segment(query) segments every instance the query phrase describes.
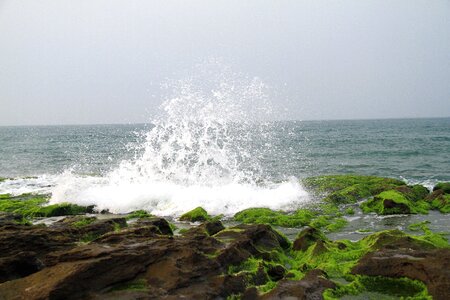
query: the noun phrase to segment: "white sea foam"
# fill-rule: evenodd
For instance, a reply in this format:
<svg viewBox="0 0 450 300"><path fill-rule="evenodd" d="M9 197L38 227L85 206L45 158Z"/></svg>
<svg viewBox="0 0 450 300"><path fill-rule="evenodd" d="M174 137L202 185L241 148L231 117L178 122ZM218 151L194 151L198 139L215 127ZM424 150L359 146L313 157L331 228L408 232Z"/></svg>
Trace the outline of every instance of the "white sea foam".
<svg viewBox="0 0 450 300"><path fill-rule="evenodd" d="M222 214L230 215L240 210L251 207L268 207L274 209L294 209L309 199L296 178L279 183L273 183L266 180L258 157L249 154L248 147L255 138L266 141L265 147L270 147L270 136L265 129L264 121L270 116L271 108L267 95L267 87L259 78L252 78L234 73L230 69L215 61L210 61L194 71L195 76L168 84L172 92L161 105L161 113L151 122L154 126L145 136L145 143L136 146L139 154L135 159L123 161L118 168L101 177L91 177L76 175L69 171L64 172L58 179L52 193L52 203L68 201L86 205L96 204L98 210L106 209L115 213L127 212L139 209L144 209L158 215L177 215L201 205L212 214ZM266 149L259 149L262 154Z"/></svg>
<svg viewBox="0 0 450 300"><path fill-rule="evenodd" d="M46 194L50 194L59 176L51 175L42 175L35 177L15 178L7 179L1 182L0 183L0 194L9 194L15 196L27 193Z"/></svg>

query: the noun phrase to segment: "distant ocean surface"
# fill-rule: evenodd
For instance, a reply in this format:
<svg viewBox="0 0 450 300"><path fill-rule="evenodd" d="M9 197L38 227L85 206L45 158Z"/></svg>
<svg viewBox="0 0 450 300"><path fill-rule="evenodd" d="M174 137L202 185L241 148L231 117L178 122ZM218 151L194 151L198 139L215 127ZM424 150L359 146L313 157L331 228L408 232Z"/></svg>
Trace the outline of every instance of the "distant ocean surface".
<svg viewBox="0 0 450 300"><path fill-rule="evenodd" d="M247 126L245 133L230 126L225 128L210 126L202 131L183 128L177 133L177 129L166 127L154 133L155 125L109 125L0 127L0 176L14 179L0 183L0 193L10 192L43 191L52 193L54 188L59 188L60 196L82 202L81 197L98 205L109 206L96 198L103 192L111 195L115 193L112 189L126 181L128 185L121 187L122 195L133 194L133 207L116 205L112 208L120 211L143 207L150 209L163 205L158 208L171 214L176 196L167 193L171 188L158 185L164 192L149 195L145 187L155 190L155 181L162 183L167 181L178 186L208 186L212 188L233 184L273 187L276 183L317 175L345 173L353 173L400 178L411 183L421 183L430 187L438 181L450 181L450 118L427 119L352 120L340 121L295 121L275 122L257 126ZM233 178L230 182L209 184L209 179L228 177ZM207 203L211 191L194 194ZM157 197L170 199L163 204L154 202ZM242 169L246 171L238 177L232 174ZM81 194L71 190L70 183L74 189L85 191ZM191 139L183 144L178 144L178 140ZM226 137L218 140L219 131ZM194 145L198 140L202 140L202 145ZM202 173L204 168L212 168L206 173ZM160 151L167 155L158 157ZM238 198L236 203L246 199ZM257 194L248 199L258 198ZM68 180L67 174L73 177Z"/></svg>

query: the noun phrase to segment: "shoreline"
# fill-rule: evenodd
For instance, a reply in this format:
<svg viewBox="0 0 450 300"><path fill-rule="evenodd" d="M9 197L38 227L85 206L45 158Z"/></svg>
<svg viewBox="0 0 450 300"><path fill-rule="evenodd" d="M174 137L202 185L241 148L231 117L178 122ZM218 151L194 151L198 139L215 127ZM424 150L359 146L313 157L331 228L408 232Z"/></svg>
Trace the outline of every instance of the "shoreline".
<svg viewBox="0 0 450 300"><path fill-rule="evenodd" d="M443 299L450 294L449 258L450 254L449 234L440 232L434 223L443 222L441 228L448 228L447 222L450 205L450 183L440 183L431 191L420 185L409 186L403 181L381 177L357 175L331 175L306 178L301 183L320 200L315 207L301 208L289 213L263 208L251 208L238 212L231 219L219 215L211 216L201 206L174 219L164 219L142 210L120 215L95 211L95 207L85 207L74 204L47 204L48 198L41 195L26 194L20 196L0 195L0 270L0 295L5 299L85 298L94 299L176 298L180 297L214 299L273 299L281 295L338 299L346 295L382 295L394 297L414 297L418 299ZM360 237L355 239L345 235L350 229ZM402 220L401 226L393 220Z"/></svg>

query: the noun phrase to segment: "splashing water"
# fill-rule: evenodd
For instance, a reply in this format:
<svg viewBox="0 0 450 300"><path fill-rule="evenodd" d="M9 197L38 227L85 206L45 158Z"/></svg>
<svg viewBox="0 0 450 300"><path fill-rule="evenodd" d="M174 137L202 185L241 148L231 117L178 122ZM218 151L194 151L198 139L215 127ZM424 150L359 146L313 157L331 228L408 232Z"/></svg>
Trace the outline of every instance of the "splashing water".
<svg viewBox="0 0 450 300"><path fill-rule="evenodd" d="M137 155L135 159L123 161L118 168L101 177L83 177L67 171L60 176L52 193L52 202L69 201L84 205L96 205L98 210L107 209L112 212L119 213L140 209L144 209L158 215L175 216L201 205L212 214L221 214L230 215L248 207L269 207L275 209L293 209L308 200L308 195L295 178L279 183L265 181L262 168L255 153L249 151L251 144L262 140L270 141L270 135L264 124L272 112L267 95L267 87L259 78L250 78L234 73L228 68L214 61L202 66L195 71L196 76L170 83L165 86L173 91L160 106L161 114L152 121L153 128L145 134L145 143L136 146ZM265 149L258 149L262 154Z"/></svg>

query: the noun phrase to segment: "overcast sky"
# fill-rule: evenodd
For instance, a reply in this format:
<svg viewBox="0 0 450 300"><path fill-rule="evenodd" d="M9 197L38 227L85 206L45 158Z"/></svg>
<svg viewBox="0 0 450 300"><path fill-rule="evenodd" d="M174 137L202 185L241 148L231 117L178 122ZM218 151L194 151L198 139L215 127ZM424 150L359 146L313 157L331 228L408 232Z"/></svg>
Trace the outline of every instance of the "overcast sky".
<svg viewBox="0 0 450 300"><path fill-rule="evenodd" d="M229 1L205 1L55 0L0 0L0 125L122 123L149 122L161 100L160 84L167 78L177 79L180 73L210 57L217 57L236 71L260 78L273 89L271 96L276 104L287 109L286 118L303 120L314 119L352 119L406 117L435 117L450 116L450 1L415 0L291 1Z"/></svg>

